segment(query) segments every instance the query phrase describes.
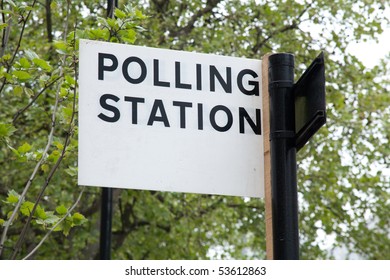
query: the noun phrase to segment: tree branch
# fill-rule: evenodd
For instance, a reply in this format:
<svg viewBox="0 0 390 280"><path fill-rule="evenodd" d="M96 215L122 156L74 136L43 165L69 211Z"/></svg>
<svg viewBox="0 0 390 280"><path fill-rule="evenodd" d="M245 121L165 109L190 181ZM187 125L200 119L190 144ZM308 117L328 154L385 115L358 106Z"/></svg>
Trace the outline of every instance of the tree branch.
<svg viewBox="0 0 390 280"><path fill-rule="evenodd" d="M197 20L198 20L205 15L211 12L213 8L214 8L222 1L220 0L208 0L206 6L202 9L197 12L191 17L186 26L179 28L175 31L172 31L171 34L172 37L177 37L188 34L189 33L194 29L194 26Z"/></svg>
<svg viewBox="0 0 390 280"><path fill-rule="evenodd" d="M312 5L312 3L308 4L299 14L292 22L292 24L284 26L276 30L271 32L268 36L261 41L256 43L252 48L252 53L256 53L270 40L275 36L281 33L282 33L298 28L298 27L301 22L301 18ZM258 35L260 30L258 28Z"/></svg>
<svg viewBox="0 0 390 280"><path fill-rule="evenodd" d="M17 255L21 247L24 240L33 216L34 215L39 203L41 200L45 191L63 159L64 159L66 151L70 143L74 128L73 128L76 111L76 85L74 88L74 92L72 108L72 113L71 118L68 125L69 126L67 132L62 151L60 156L57 160L55 164L51 169L49 173L47 178L44 183L35 202L34 206L29 216L27 221L24 226L22 232L16 245L13 254L12 259L16 258ZM77 72L76 56L74 53L73 57L74 65L74 75L76 82L78 77ZM56 99L56 103L58 103L60 90L60 85L57 90ZM69 1L68 3L68 16L69 14ZM55 124L53 121L52 125L55 126Z"/></svg>
<svg viewBox="0 0 390 280"><path fill-rule="evenodd" d="M26 195L34 179L45 159L45 157L49 150L53 140L54 135L55 125L56 114L58 106L58 98L57 98L53 109L52 120L52 125L51 130L49 134L47 143L41 158L36 165L30 177L25 186L13 211L11 216L5 224L5 225L0 242L0 257L2 254L2 252L4 244L6 240L7 233L10 225L11 225L15 218Z"/></svg>
<svg viewBox="0 0 390 280"><path fill-rule="evenodd" d="M68 211L46 234L34 249L23 258L23 260L25 260L31 257L41 246L55 229L68 217L78 204L80 201L82 196L85 189L85 187L83 187L76 201Z"/></svg>
<svg viewBox="0 0 390 280"><path fill-rule="evenodd" d="M3 30L2 42L0 50L0 57L1 57L5 54L5 50L8 44L10 31L12 23L12 18L10 17L7 21L7 26ZM2 22L5 23L6 23L5 16L4 12L2 12ZM2 0L1 3L1 10L4 10L4 4Z"/></svg>
<svg viewBox="0 0 390 280"><path fill-rule="evenodd" d="M46 0L45 8L46 12L46 26L48 42L53 42L52 25L52 21L51 4L52 0Z"/></svg>
<svg viewBox="0 0 390 280"><path fill-rule="evenodd" d="M23 23L18 41L16 48L10 61L7 66L6 74L10 73L11 67L19 51L26 26L28 20L33 10L31 9L25 18L23 18ZM5 77L1 79L3 82L0 88L0 95L3 90L6 84L6 79ZM34 0L31 6L33 8L37 2L37 0ZM0 257L1 255L1 243L0 245Z"/></svg>
<svg viewBox="0 0 390 280"><path fill-rule="evenodd" d="M151 0L151 1L156 7L159 14L163 14L165 13L167 9L169 4L169 0Z"/></svg>
<svg viewBox="0 0 390 280"><path fill-rule="evenodd" d="M23 108L19 110L18 111L14 116L12 124L15 125L17 120L19 116L23 113L37 100L39 96L55 83L62 78L60 77L57 78L46 85L45 86L41 91L37 93L27 105Z"/></svg>

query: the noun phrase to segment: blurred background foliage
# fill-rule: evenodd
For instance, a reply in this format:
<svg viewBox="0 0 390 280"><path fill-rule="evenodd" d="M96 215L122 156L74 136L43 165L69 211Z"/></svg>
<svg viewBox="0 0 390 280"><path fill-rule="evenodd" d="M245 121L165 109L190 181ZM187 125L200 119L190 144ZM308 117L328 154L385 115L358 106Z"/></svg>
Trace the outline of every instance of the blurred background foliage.
<svg viewBox="0 0 390 280"><path fill-rule="evenodd" d="M297 1L181 0L119 1L119 9L114 12L115 19L107 19L107 1L31 0L1 0L0 97L0 228L1 235L0 254L1 259L22 258L32 251L55 224L62 220L31 258L42 259L98 259L100 202L100 189L93 187L84 188L77 185L77 92L78 39L82 38L259 59L267 53L288 52L295 54L297 78L322 49L326 55L326 84L328 122L298 154L298 180L301 259L357 258L370 259L390 259L390 117L390 56L384 57L376 67L368 68L356 57L346 51L350 43L375 39L389 23L389 6L386 1L374 0ZM114 189L113 259L262 259L266 257L265 246L264 200L246 198ZM80 202L75 203L82 191Z"/></svg>

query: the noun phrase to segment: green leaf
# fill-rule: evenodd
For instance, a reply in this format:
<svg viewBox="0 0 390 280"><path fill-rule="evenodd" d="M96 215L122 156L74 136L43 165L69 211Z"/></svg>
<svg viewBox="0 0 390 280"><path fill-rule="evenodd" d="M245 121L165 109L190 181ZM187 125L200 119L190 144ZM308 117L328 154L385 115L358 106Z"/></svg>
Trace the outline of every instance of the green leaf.
<svg viewBox="0 0 390 280"><path fill-rule="evenodd" d="M15 96L21 97L21 96L23 92L23 87L21 86L18 86L14 87L14 88L13 92Z"/></svg>
<svg viewBox="0 0 390 280"><path fill-rule="evenodd" d="M35 220L36 224L43 225L45 226L46 224L44 220L42 219L37 219Z"/></svg>
<svg viewBox="0 0 390 280"><path fill-rule="evenodd" d="M78 172L78 168L76 167L70 166L69 168L65 170L66 173L72 177L73 177L77 176Z"/></svg>
<svg viewBox="0 0 390 280"><path fill-rule="evenodd" d="M48 216L44 210L39 204L38 207L37 207L35 215L39 218L43 220L47 219Z"/></svg>
<svg viewBox="0 0 390 280"><path fill-rule="evenodd" d="M52 1L50 5L50 8L53 10L57 9L58 5L57 5L56 1Z"/></svg>
<svg viewBox="0 0 390 280"><path fill-rule="evenodd" d="M126 18L126 13L119 9L115 9L114 15L118 18L122 19Z"/></svg>
<svg viewBox="0 0 390 280"><path fill-rule="evenodd" d="M13 211L9 211L7 214L7 219L10 219L11 215L12 217ZM17 216L18 216L16 213L15 218L15 220Z"/></svg>
<svg viewBox="0 0 390 280"><path fill-rule="evenodd" d="M58 148L56 149L62 150L64 148L63 144L57 141L56 140L53 144Z"/></svg>
<svg viewBox="0 0 390 280"><path fill-rule="evenodd" d="M0 30L1 30L8 26L8 24L7 23L3 23L1 24L0 25Z"/></svg>
<svg viewBox="0 0 390 280"><path fill-rule="evenodd" d="M9 190L11 191L8 191L8 196L6 200L9 203L14 204L18 202L19 201L19 197L20 197L18 193L13 190Z"/></svg>
<svg viewBox="0 0 390 280"><path fill-rule="evenodd" d="M16 129L13 125L4 123L0 123L0 138L7 138L11 136L16 130Z"/></svg>
<svg viewBox="0 0 390 280"><path fill-rule="evenodd" d="M34 96L34 93L32 89L25 87L24 90L27 96L31 97Z"/></svg>
<svg viewBox="0 0 390 280"><path fill-rule="evenodd" d="M3 225L5 222L5 220L0 218L0 226L4 226Z"/></svg>
<svg viewBox="0 0 390 280"><path fill-rule="evenodd" d="M42 59L38 58L34 58L33 61L34 64L39 67L48 72L49 72L53 69L52 68L48 63L48 62Z"/></svg>
<svg viewBox="0 0 390 280"><path fill-rule="evenodd" d="M19 149L17 149L20 154L24 154L30 151L32 147L32 146L27 143L25 143L21 146L17 148Z"/></svg>
<svg viewBox="0 0 390 280"><path fill-rule="evenodd" d="M34 207L34 203L30 202L31 201L27 201L23 203L20 208L20 212L25 216L29 216L32 211L33 207Z"/></svg>
<svg viewBox="0 0 390 280"><path fill-rule="evenodd" d="M48 160L52 162L56 162L59 158L60 156L60 152L57 150L55 150L49 155Z"/></svg>
<svg viewBox="0 0 390 280"><path fill-rule="evenodd" d="M65 120L70 120L72 116L74 111L73 112L73 108L65 107L63 108L62 109L62 114Z"/></svg>
<svg viewBox="0 0 390 280"><path fill-rule="evenodd" d="M23 7L25 11L30 11L34 9L30 6L25 6Z"/></svg>
<svg viewBox="0 0 390 280"><path fill-rule="evenodd" d="M141 12L143 11L137 10L136 9L135 14L138 19L145 19L148 17L146 16Z"/></svg>
<svg viewBox="0 0 390 280"><path fill-rule="evenodd" d="M119 27L116 20L111 18L107 18L106 21L109 27L113 28L117 28Z"/></svg>
<svg viewBox="0 0 390 280"><path fill-rule="evenodd" d="M67 54L68 52L68 46L66 42L62 41L55 41L54 43L54 47L55 47L57 52L61 54Z"/></svg>
<svg viewBox="0 0 390 280"><path fill-rule="evenodd" d="M91 29L93 30L89 30L89 35L91 39L101 39L105 40L107 39L109 35L109 31L105 29Z"/></svg>
<svg viewBox="0 0 390 280"><path fill-rule="evenodd" d="M86 218L81 214L77 212L72 215L73 221L75 225L79 225L85 222L86 220Z"/></svg>
<svg viewBox="0 0 390 280"><path fill-rule="evenodd" d="M72 228L72 223L66 220L62 223L63 230L63 234L66 236L68 236L69 233L71 228Z"/></svg>
<svg viewBox="0 0 390 280"><path fill-rule="evenodd" d="M53 212L46 212L47 218L46 216L45 223L49 224L53 224L57 223L60 219L61 218L53 214Z"/></svg>
<svg viewBox="0 0 390 280"><path fill-rule="evenodd" d="M31 65L29 61L24 57L20 59L20 63L23 68L30 68Z"/></svg>
<svg viewBox="0 0 390 280"><path fill-rule="evenodd" d="M26 49L25 54L28 59L32 61L33 59L38 58L40 57L33 51L31 50L27 50Z"/></svg>
<svg viewBox="0 0 390 280"><path fill-rule="evenodd" d="M18 158L21 157L20 153L15 149L13 147L9 146L8 145L9 149L13 152L14 156L15 154Z"/></svg>
<svg viewBox="0 0 390 280"><path fill-rule="evenodd" d="M4 1L14 7L16 7L16 4L11 0L6 0Z"/></svg>
<svg viewBox="0 0 390 280"><path fill-rule="evenodd" d="M13 204L18 202L19 198L18 196L10 195L7 197L7 202Z"/></svg>
<svg viewBox="0 0 390 280"><path fill-rule="evenodd" d="M13 11L9 10L1 9L0 12L1 13L5 15L6 14L15 15L15 13Z"/></svg>
<svg viewBox="0 0 390 280"><path fill-rule="evenodd" d="M68 75L66 75L65 78L66 82L71 85L75 85L76 82L74 78Z"/></svg>
<svg viewBox="0 0 390 280"><path fill-rule="evenodd" d="M57 225L53 230L55 232L62 231L63 229L63 224L61 223Z"/></svg>
<svg viewBox="0 0 390 280"><path fill-rule="evenodd" d="M60 96L63 98L68 95L68 90L66 88L62 87L61 86L60 92Z"/></svg>
<svg viewBox="0 0 390 280"><path fill-rule="evenodd" d="M22 81L26 81L30 79L31 79L31 75L27 72L25 71L17 70L12 73L16 78Z"/></svg>
<svg viewBox="0 0 390 280"><path fill-rule="evenodd" d="M45 173L47 173L50 169L48 165L47 164L43 164L41 167L41 170Z"/></svg>
<svg viewBox="0 0 390 280"><path fill-rule="evenodd" d="M129 30L126 30L124 35L123 36L123 40L129 43L133 44L136 40L136 35L137 35L136 31L132 29L127 29Z"/></svg>
<svg viewBox="0 0 390 280"><path fill-rule="evenodd" d="M0 58L2 62L3 61L7 61L11 60L12 56L9 54L5 54L4 56Z"/></svg>
<svg viewBox="0 0 390 280"><path fill-rule="evenodd" d="M68 209L63 205L59 205L61 206L56 207L56 212L60 215L65 215L68 211Z"/></svg>

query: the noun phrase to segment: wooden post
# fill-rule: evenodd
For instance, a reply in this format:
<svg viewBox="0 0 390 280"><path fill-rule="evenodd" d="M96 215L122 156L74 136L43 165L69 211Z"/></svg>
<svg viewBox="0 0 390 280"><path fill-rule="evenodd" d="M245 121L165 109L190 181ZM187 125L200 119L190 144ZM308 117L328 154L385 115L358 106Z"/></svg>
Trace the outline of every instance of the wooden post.
<svg viewBox="0 0 390 280"><path fill-rule="evenodd" d="M271 172L270 135L270 119L269 104L268 81L268 58L270 54L268 54L263 57L262 62L262 86L263 118L264 147L264 166L265 208L266 235L266 256L268 260L274 259L273 250L273 234L272 213Z"/></svg>

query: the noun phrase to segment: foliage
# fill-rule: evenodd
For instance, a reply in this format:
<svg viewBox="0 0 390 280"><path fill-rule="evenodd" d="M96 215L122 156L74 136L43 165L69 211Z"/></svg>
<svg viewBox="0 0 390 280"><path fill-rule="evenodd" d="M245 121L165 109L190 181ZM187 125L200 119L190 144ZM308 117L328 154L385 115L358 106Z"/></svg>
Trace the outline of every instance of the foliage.
<svg viewBox="0 0 390 280"><path fill-rule="evenodd" d="M327 108L328 123L298 154L299 178L301 257L305 259L335 258L337 249L345 250L343 257L357 256L369 259L389 259L390 245L389 234L390 224L389 205L390 197L389 154L390 109L389 56L373 69L368 69L355 57L346 52L349 42L376 38L388 20L384 11L390 7L383 1L308 1L261 1L217 0L173 1L165 0L133 1L133 8L120 1L114 18L106 18L105 1L66 1L62 0L1 1L0 95L0 223L2 238L0 246L0 258L22 258L36 246L58 220L67 216L33 256L39 259L95 259L98 252L100 193L97 188L89 188L83 195L79 204L74 203L81 190L77 185L77 87L78 39L83 38L253 58L260 58L268 52L292 52L296 59L296 76L300 75L321 49L326 51ZM217 258L265 258L264 205L262 200L245 198L126 190L114 190L113 259L194 259ZM78 209L74 212L70 211L72 205Z"/></svg>
<svg viewBox="0 0 390 280"><path fill-rule="evenodd" d="M41 229L45 230L52 227L63 217L68 213L68 209L63 205L57 206L55 211L46 211L38 204L35 212L32 217L33 218L32 222L34 225L38 225ZM72 215L67 216L65 222L54 228L54 231L62 231L65 236L69 234L69 230L74 226L83 224L86 220L84 216L77 212ZM10 212L7 213L7 218L11 217L12 211L21 197L19 194L12 190L10 190L6 199L4 207L5 212L8 209ZM33 210L35 203L24 200L19 209L19 213L16 217L14 221L17 221L19 215L26 217L29 217ZM5 221L3 219L2 225L4 226Z"/></svg>

